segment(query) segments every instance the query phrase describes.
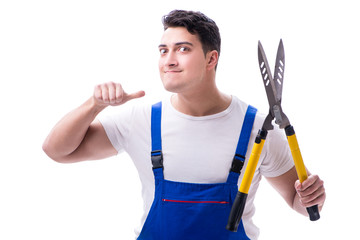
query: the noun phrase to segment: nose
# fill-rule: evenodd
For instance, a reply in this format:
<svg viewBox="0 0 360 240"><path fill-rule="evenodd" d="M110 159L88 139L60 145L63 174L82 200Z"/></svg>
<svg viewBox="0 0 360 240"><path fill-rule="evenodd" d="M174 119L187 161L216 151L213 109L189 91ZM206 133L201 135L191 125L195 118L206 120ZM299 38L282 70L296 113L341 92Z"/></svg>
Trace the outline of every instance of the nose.
<svg viewBox="0 0 360 240"><path fill-rule="evenodd" d="M178 62L176 57L176 53L172 51L169 51L166 55L164 61L164 65L169 67L173 67L178 65Z"/></svg>

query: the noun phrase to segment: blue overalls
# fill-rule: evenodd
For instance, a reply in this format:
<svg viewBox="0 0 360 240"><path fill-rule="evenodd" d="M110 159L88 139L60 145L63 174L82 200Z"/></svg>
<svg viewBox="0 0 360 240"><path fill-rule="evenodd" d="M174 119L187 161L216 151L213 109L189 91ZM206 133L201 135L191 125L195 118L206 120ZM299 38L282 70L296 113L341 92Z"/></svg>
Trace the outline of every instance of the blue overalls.
<svg viewBox="0 0 360 240"><path fill-rule="evenodd" d="M257 110L251 106L248 107L240 135L236 151L226 183L206 184L190 183L165 180L163 173L163 161L161 139L161 102L152 105L151 126L152 149L151 156L155 181L155 197L148 215L138 239L139 240L245 240L249 239L246 235L242 222L240 224L237 232L233 232L226 230L226 225L232 205L238 190L237 184L241 169L244 163L249 140L255 116Z"/></svg>

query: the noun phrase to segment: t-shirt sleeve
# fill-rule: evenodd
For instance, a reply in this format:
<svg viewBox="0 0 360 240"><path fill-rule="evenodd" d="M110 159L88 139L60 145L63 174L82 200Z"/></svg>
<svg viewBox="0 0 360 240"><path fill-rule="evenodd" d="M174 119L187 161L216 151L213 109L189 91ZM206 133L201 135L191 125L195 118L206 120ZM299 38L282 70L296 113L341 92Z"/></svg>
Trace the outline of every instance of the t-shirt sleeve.
<svg viewBox="0 0 360 240"><path fill-rule="evenodd" d="M111 114L100 114L97 118L103 126L108 138L112 144L115 149L120 153L126 149L127 145L127 138L129 134L131 126L131 121L132 113L131 109L128 108L124 109L118 109L120 110Z"/></svg>
<svg viewBox="0 0 360 240"><path fill-rule="evenodd" d="M291 169L294 165L291 154L285 134L285 132L275 127L275 129L268 132L268 136L267 136L263 151L264 153L264 158L262 163L260 167L260 172L263 176L268 177L276 177L281 175L285 173Z"/></svg>

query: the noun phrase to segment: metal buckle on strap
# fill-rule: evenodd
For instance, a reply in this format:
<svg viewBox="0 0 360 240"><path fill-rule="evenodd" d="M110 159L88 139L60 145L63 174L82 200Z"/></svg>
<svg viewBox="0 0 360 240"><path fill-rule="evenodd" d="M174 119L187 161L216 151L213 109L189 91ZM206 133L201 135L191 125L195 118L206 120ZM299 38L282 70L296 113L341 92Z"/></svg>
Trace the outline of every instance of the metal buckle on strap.
<svg viewBox="0 0 360 240"><path fill-rule="evenodd" d="M151 152L151 159L153 167L153 169L162 168L163 168L163 155L161 150L156 150Z"/></svg>
<svg viewBox="0 0 360 240"><path fill-rule="evenodd" d="M235 155L232 162L231 171L237 173L241 174L240 173L243 167L245 160L245 156L243 156L239 154L235 154Z"/></svg>

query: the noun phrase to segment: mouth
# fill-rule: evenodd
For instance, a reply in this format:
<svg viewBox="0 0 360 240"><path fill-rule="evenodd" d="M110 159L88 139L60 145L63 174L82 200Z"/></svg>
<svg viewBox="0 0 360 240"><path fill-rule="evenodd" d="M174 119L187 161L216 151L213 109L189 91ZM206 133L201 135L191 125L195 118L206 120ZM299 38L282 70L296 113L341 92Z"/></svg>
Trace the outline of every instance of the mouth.
<svg viewBox="0 0 360 240"><path fill-rule="evenodd" d="M179 73L183 71L179 70L165 70L164 73L171 73L169 74L174 73Z"/></svg>

